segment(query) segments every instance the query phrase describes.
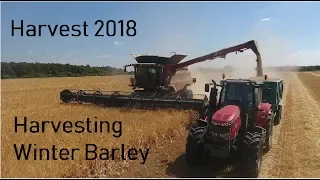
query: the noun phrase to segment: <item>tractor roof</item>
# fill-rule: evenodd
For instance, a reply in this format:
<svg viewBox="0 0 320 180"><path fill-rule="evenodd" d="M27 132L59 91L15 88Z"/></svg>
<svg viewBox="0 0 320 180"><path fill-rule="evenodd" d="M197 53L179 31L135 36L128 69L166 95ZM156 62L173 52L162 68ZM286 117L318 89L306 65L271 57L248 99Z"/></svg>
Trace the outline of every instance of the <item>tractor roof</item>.
<svg viewBox="0 0 320 180"><path fill-rule="evenodd" d="M262 81L273 82L278 82L283 80L283 78L270 78L268 77L265 81L264 78L265 77L251 77L249 78L255 81L259 81L264 80Z"/></svg>
<svg viewBox="0 0 320 180"><path fill-rule="evenodd" d="M256 81L251 79L224 79L226 80L221 80L221 82L234 83L245 83L256 84L260 84Z"/></svg>
<svg viewBox="0 0 320 180"><path fill-rule="evenodd" d="M135 60L139 63L149 63L166 64L177 64L186 57L187 57L187 55L183 55L175 54L173 56L169 57L164 57L152 55L146 55L134 56Z"/></svg>
<svg viewBox="0 0 320 180"><path fill-rule="evenodd" d="M278 82L283 81L283 78L267 78L266 81L269 82Z"/></svg>

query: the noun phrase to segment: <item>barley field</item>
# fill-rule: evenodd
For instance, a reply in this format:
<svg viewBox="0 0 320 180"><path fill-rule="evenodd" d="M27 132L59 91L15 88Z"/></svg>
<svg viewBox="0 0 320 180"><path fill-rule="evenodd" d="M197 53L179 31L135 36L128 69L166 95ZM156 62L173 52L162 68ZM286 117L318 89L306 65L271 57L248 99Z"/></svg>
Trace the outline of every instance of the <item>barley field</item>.
<svg viewBox="0 0 320 180"><path fill-rule="evenodd" d="M223 177L232 176L232 171L227 168L223 168L217 172L213 172L211 167L192 170L188 170L184 158L185 145L187 134L187 129L194 119L193 113L189 111L178 111L160 110L156 111L126 110L97 107L93 105L69 104L60 103L59 92L66 88L108 90L117 90L130 91L128 76L106 76L104 77L51 78L41 79L15 79L1 80L1 132L1 177L8 178L51 177L55 178L62 177L177 177ZM277 73L285 79L284 107L283 118L280 125L274 128L273 149L264 156L260 177L320 177L320 96L318 90L320 86L320 77L318 72L304 72L300 73ZM122 121L122 135L118 138L112 137L113 133L71 133L55 132L47 126L44 133L24 133L21 126L16 133L14 126L16 116L21 124L25 116L30 121L76 121L80 120L84 121L88 118L108 121L111 123L117 121ZM33 160L33 155L27 160L17 160L13 144L36 144L36 148L46 148L51 149L54 144L58 150L64 148L70 149L79 148L74 155L74 160ZM123 143L126 150L133 148L140 149L143 153L148 155L144 164L142 157L138 151L137 160L121 160L121 153L115 154L116 158L112 160L85 160L85 144L96 144L98 148L120 148ZM210 81L210 78L220 78L219 74L197 77L200 85L192 88L199 93L205 89L201 81Z"/></svg>

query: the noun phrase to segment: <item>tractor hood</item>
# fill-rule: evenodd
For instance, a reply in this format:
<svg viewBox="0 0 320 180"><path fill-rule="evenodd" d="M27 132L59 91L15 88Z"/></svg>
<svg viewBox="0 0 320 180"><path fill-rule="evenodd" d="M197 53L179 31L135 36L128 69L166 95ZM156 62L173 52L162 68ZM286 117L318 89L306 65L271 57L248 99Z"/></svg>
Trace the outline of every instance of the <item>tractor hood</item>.
<svg viewBox="0 0 320 180"><path fill-rule="evenodd" d="M213 124L223 125L224 124L232 124L235 120L239 118L240 114L240 110L238 106L232 105L228 105L220 109L212 116Z"/></svg>

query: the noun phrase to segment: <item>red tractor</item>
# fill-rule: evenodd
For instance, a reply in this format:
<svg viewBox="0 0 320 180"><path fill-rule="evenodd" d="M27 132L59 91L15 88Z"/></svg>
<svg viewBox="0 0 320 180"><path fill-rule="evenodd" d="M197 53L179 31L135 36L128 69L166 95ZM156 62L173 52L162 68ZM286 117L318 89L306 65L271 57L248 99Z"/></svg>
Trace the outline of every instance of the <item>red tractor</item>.
<svg viewBox="0 0 320 180"><path fill-rule="evenodd" d="M190 130L186 146L186 161L190 167L202 162L203 158L209 155L221 159L237 158L241 162L239 171L246 177L256 177L259 175L263 153L269 151L272 145L273 115L271 105L262 99L262 90L264 87L264 80L242 79L227 79L221 81L219 86L212 79L212 83L205 85L205 91L210 92L209 105L207 109L205 118L201 119L199 118L196 123ZM221 87L219 99L217 86ZM210 85L214 86L210 90Z"/></svg>

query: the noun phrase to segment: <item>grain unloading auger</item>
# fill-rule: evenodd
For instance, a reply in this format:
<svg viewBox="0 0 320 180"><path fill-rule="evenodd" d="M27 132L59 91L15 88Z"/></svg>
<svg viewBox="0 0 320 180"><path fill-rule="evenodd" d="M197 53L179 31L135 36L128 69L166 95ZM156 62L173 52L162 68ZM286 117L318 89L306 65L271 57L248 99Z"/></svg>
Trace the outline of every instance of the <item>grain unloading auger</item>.
<svg viewBox="0 0 320 180"><path fill-rule="evenodd" d="M60 100L66 103L70 102L87 103L100 104L105 106L114 107L149 108L153 109L158 108L189 109L195 110L202 114L204 112L201 112L208 103L208 98L204 95L194 94L188 87L197 81L196 79L191 77L191 73L188 71L187 66L197 63L218 58L225 58L226 55L232 52L242 52L247 49L251 49L257 56L257 76L263 76L261 58L259 50L256 41L252 40L245 43L235 46L223 49L204 56L198 57L185 62L179 63L188 55L180 55L176 54L170 57L162 57L150 55L133 56L138 63L123 66L125 69L131 65L134 69L134 75L130 77L130 85L134 92L110 91L84 90L76 89L66 89L60 92Z"/></svg>

